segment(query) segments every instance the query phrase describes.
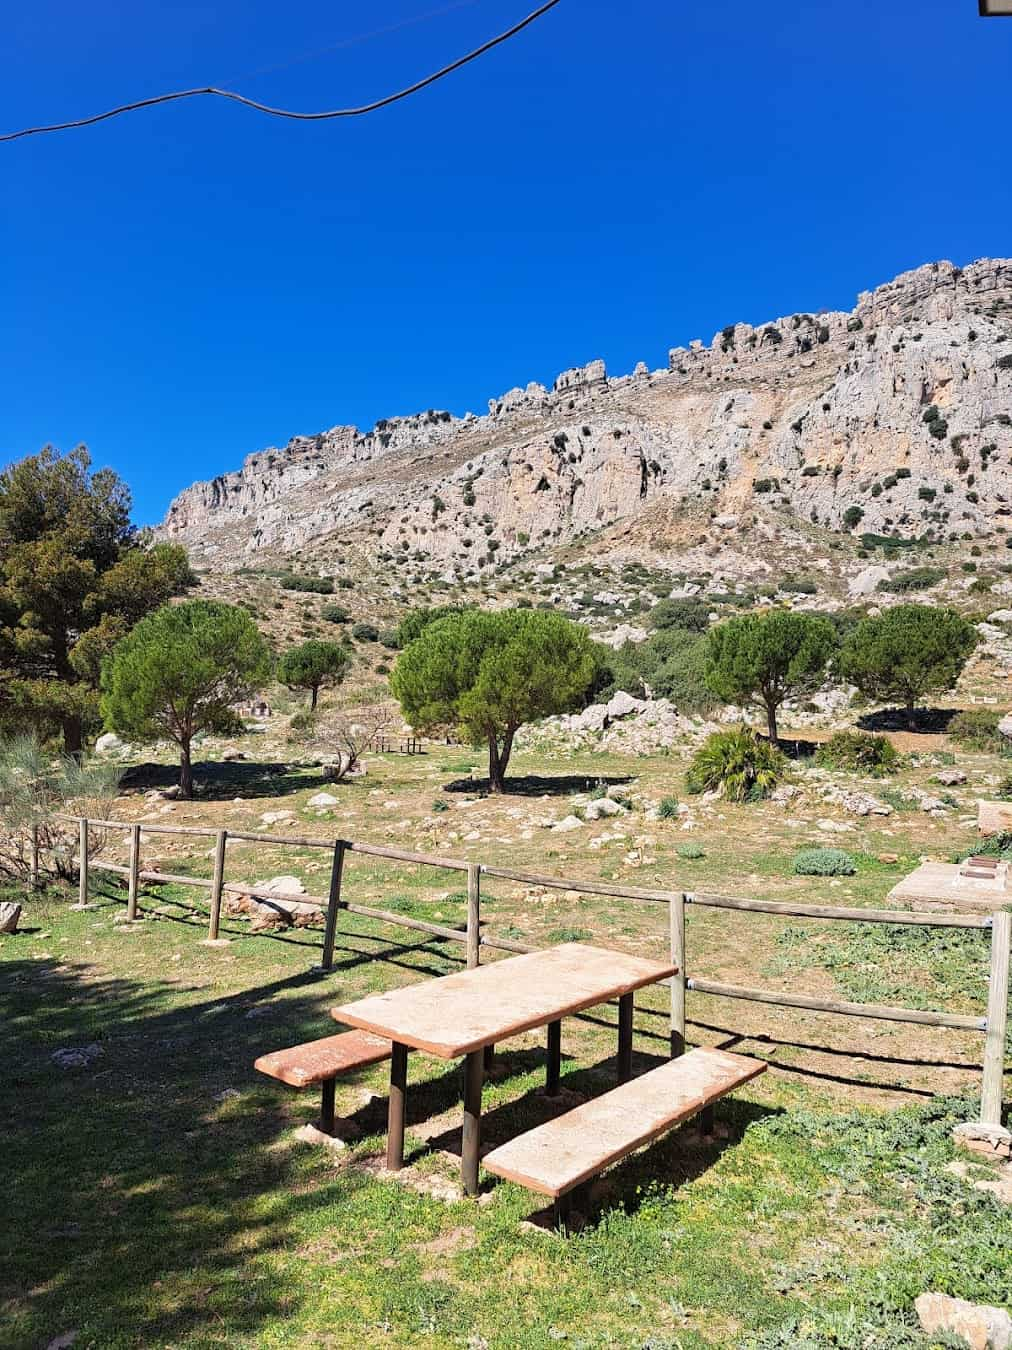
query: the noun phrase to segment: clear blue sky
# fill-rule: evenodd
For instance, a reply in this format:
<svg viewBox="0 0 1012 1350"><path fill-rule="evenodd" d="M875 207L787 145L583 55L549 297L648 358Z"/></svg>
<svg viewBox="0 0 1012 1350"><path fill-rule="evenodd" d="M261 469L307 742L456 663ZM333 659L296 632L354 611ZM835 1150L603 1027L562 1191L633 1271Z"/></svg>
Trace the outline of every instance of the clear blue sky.
<svg viewBox="0 0 1012 1350"><path fill-rule="evenodd" d="M369 118L312 125L274 121L216 99L169 105L80 131L0 145L0 460L83 441L132 484L138 522L156 521L182 486L237 466L247 452L301 433L432 407L484 412L489 396L601 355L614 373L664 364L668 348L737 320L758 321L797 309L850 308L856 293L920 262L1012 253L1012 20L979 20L975 0L566 0L527 32L433 89ZM220 82L270 102L312 109L363 101L412 79L524 15L535 0L374 0L367 4L253 0L126 5L120 0L39 0L7 9L0 84L0 129L70 117L168 89ZM428 13L427 20L290 65L292 58Z"/></svg>

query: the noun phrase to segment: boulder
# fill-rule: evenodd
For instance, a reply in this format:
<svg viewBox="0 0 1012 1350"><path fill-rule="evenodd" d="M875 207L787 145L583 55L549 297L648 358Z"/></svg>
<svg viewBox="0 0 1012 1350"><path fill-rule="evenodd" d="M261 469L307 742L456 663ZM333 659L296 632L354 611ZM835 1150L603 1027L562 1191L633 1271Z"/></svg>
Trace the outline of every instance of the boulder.
<svg viewBox="0 0 1012 1350"><path fill-rule="evenodd" d="M129 749L128 745L111 731L99 736L95 744L95 753L102 756L123 754Z"/></svg>
<svg viewBox="0 0 1012 1350"><path fill-rule="evenodd" d="M583 823L576 815L571 815L554 824L551 828L555 832L566 832L581 828Z"/></svg>
<svg viewBox="0 0 1012 1350"><path fill-rule="evenodd" d="M954 768L948 768L940 771L935 775L932 780L944 786L955 786L963 784L967 781L967 774L961 770Z"/></svg>
<svg viewBox="0 0 1012 1350"><path fill-rule="evenodd" d="M1012 609L1000 609L991 613L986 617L989 624L997 624L1012 623Z"/></svg>
<svg viewBox="0 0 1012 1350"><path fill-rule="evenodd" d="M309 799L306 804L308 808L321 809L325 809L339 804L339 798L328 792L319 792Z"/></svg>
<svg viewBox="0 0 1012 1350"><path fill-rule="evenodd" d="M589 802L584 812L585 819L589 821L597 820L607 816L614 816L622 813L624 809L621 804L614 799L607 797L597 798Z"/></svg>
<svg viewBox="0 0 1012 1350"><path fill-rule="evenodd" d="M1004 738L1012 740L1012 714L1007 714L997 723L997 731Z"/></svg>
<svg viewBox="0 0 1012 1350"><path fill-rule="evenodd" d="M962 1338L972 1350L1009 1350L1012 1345L1012 1318L1005 1309L989 1305L976 1304L941 1293L926 1292L915 1299L915 1307L922 1329L930 1335L946 1334Z"/></svg>
<svg viewBox="0 0 1012 1350"><path fill-rule="evenodd" d="M0 933L7 934L16 933L20 916L22 911L22 906L16 902L0 902Z"/></svg>
<svg viewBox="0 0 1012 1350"><path fill-rule="evenodd" d="M854 597L871 595L877 591L880 582L889 578L890 574L889 569L881 566L870 566L865 568L850 580L848 589L850 596Z"/></svg>
<svg viewBox="0 0 1012 1350"><path fill-rule="evenodd" d="M606 706L606 713L609 720L617 720L643 710L647 706L646 702L620 690L614 694Z"/></svg>
<svg viewBox="0 0 1012 1350"><path fill-rule="evenodd" d="M260 817L260 822L265 825L271 825L285 821L293 818L295 813L289 809L263 813Z"/></svg>
<svg viewBox="0 0 1012 1350"><path fill-rule="evenodd" d="M302 895L306 893L305 886L297 877L290 875L280 875L267 880L254 883L256 890L266 890L277 894L290 895Z"/></svg>
<svg viewBox="0 0 1012 1350"><path fill-rule="evenodd" d="M78 1047L68 1047L56 1050L50 1056L51 1060L59 1067L66 1069L87 1068L98 1058L104 1054L102 1047L95 1042L87 1045Z"/></svg>

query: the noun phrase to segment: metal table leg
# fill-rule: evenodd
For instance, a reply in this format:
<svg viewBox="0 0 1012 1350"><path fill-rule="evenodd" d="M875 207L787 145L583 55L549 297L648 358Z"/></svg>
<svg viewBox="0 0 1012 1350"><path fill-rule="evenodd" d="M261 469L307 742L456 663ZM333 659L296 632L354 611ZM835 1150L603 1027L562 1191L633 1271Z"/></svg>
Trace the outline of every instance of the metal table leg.
<svg viewBox="0 0 1012 1350"><path fill-rule="evenodd" d="M404 1155L405 1100L406 1099L408 1047L398 1042L392 1042L386 1164L389 1170L399 1170L403 1167Z"/></svg>
<svg viewBox="0 0 1012 1350"><path fill-rule="evenodd" d="M321 1105L321 1117L320 1128L322 1133L333 1136L335 1128L335 1096L336 1078L331 1078L322 1082Z"/></svg>
<svg viewBox="0 0 1012 1350"><path fill-rule="evenodd" d="M560 1086L561 1058L561 1019L549 1023L547 1027L547 1060L545 1094L549 1097L558 1097Z"/></svg>
<svg viewBox="0 0 1012 1350"><path fill-rule="evenodd" d="M475 1196L478 1192L478 1181L482 1095L484 1071L484 1049L479 1049L468 1054L465 1061L464 1104L461 1165L463 1190L466 1195Z"/></svg>
<svg viewBox="0 0 1012 1350"><path fill-rule="evenodd" d="M632 1052L634 997L632 993L620 995L618 1022L618 1053L617 1060L618 1080L620 1084L628 1081L631 1076L631 1064Z"/></svg>

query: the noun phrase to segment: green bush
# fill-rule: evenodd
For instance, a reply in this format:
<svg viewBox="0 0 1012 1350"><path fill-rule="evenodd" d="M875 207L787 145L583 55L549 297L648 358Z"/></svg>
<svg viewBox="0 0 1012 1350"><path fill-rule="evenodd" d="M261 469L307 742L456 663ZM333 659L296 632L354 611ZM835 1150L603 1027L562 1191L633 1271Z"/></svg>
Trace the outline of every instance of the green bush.
<svg viewBox="0 0 1012 1350"><path fill-rule="evenodd" d="M375 625L365 622L360 622L353 625L351 631L352 637L358 641L365 641L374 642L379 639L379 632Z"/></svg>
<svg viewBox="0 0 1012 1350"><path fill-rule="evenodd" d="M702 859L706 856L705 849L697 843L686 843L679 846L677 850L678 856L684 860L698 860Z"/></svg>
<svg viewBox="0 0 1012 1350"><path fill-rule="evenodd" d="M304 592L324 594L332 594L334 589L332 578L303 576L292 573L284 573L280 579L280 584L283 589Z"/></svg>
<svg viewBox="0 0 1012 1350"><path fill-rule="evenodd" d="M347 622L349 618L348 612L341 606L335 603L323 605L321 612L321 618L326 621L337 624L343 624Z"/></svg>
<svg viewBox="0 0 1012 1350"><path fill-rule="evenodd" d="M1003 739L998 732L998 724L1003 716L1001 711L994 709L973 709L958 713L950 722L947 729L949 735L961 748L969 750L990 751L1002 749Z"/></svg>
<svg viewBox="0 0 1012 1350"><path fill-rule="evenodd" d="M660 801L658 808L658 814L660 819L672 819L677 817L679 804L678 798L673 796L667 796Z"/></svg>
<svg viewBox="0 0 1012 1350"><path fill-rule="evenodd" d="M906 593L926 589L944 580L946 573L943 568L924 566L903 571L877 584L879 590L895 593Z"/></svg>
<svg viewBox="0 0 1012 1350"><path fill-rule="evenodd" d="M816 763L823 767L846 769L878 776L896 773L903 759L887 737L853 730L847 730L836 733L827 741L818 747L815 757Z"/></svg>
<svg viewBox="0 0 1012 1350"><path fill-rule="evenodd" d="M857 871L854 859L846 851L835 848L810 848L801 851L794 857L793 868L794 874L810 876L831 876L852 875Z"/></svg>
<svg viewBox="0 0 1012 1350"><path fill-rule="evenodd" d="M782 778L786 768L785 757L768 742L760 739L752 728L743 727L711 734L692 758L686 776L686 784L690 793L697 794L708 791L717 791L728 800L742 802L760 800L770 795Z"/></svg>
<svg viewBox="0 0 1012 1350"><path fill-rule="evenodd" d="M292 732L301 733L309 733L315 729L317 718L316 711L304 707L290 718L289 728Z"/></svg>

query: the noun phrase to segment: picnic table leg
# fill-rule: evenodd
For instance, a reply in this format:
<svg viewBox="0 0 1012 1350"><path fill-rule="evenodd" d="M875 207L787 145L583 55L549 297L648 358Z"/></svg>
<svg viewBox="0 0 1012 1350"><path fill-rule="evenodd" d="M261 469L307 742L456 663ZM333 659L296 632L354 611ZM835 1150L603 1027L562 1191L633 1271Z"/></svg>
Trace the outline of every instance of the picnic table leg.
<svg viewBox="0 0 1012 1350"><path fill-rule="evenodd" d="M485 1072L488 1073L493 1069L495 1060L495 1045L491 1044L484 1047L483 1056L483 1063Z"/></svg>
<svg viewBox="0 0 1012 1350"><path fill-rule="evenodd" d="M620 995L618 1022L618 1052L617 1061L618 1083L625 1083L631 1076L634 997L632 993Z"/></svg>
<svg viewBox="0 0 1012 1350"><path fill-rule="evenodd" d="M320 1129L322 1133L333 1136L335 1127L335 1096L336 1078L331 1078L323 1081L322 1086L321 1115Z"/></svg>
<svg viewBox="0 0 1012 1350"><path fill-rule="evenodd" d="M478 1049L468 1054L465 1061L464 1108L461 1161L463 1190L466 1195L475 1196L478 1192L478 1181L482 1092L484 1072L484 1049Z"/></svg>
<svg viewBox="0 0 1012 1350"><path fill-rule="evenodd" d="M388 1116L388 1130L386 1164L388 1170L399 1170L403 1167L404 1151L405 1101L406 1096L408 1047L395 1041L392 1046Z"/></svg>
<svg viewBox="0 0 1012 1350"><path fill-rule="evenodd" d="M547 1060L545 1094L549 1097L557 1097L560 1088L561 1052L561 1019L549 1023L547 1027Z"/></svg>

